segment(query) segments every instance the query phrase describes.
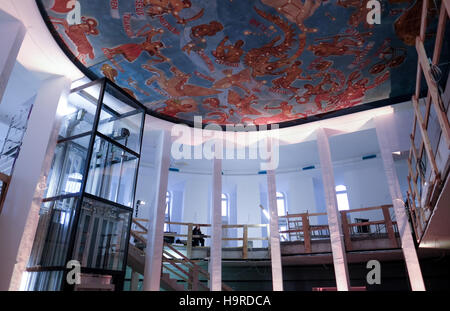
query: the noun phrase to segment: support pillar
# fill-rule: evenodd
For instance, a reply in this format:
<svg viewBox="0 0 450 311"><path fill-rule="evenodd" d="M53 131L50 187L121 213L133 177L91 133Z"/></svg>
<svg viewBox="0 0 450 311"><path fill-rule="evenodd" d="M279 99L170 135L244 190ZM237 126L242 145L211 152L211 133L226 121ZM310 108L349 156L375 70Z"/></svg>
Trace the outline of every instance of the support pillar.
<svg viewBox="0 0 450 311"><path fill-rule="evenodd" d="M43 82L37 94L23 139L21 148L15 166L8 191L5 199L3 211L0 215L0 263L0 290L19 290L23 274L29 259L38 223L40 206L46 185L47 174L50 168L58 136L61 117L57 115L57 108L60 101L66 100L70 89L70 80L63 77L49 79Z"/></svg>
<svg viewBox="0 0 450 311"><path fill-rule="evenodd" d="M149 216L148 214L149 223L145 261L145 267L143 285L143 291L160 291L161 268L162 262L163 241L166 201L166 196L168 184L168 180L170 161L171 139L169 132L163 131L161 134L159 148L157 152L156 158L159 159L158 176L155 201L149 209Z"/></svg>
<svg viewBox="0 0 450 311"><path fill-rule="evenodd" d="M214 157L213 162L213 184L211 220L212 220L212 236L210 258L209 268L210 278L210 291L222 291L222 218L221 205L222 183L222 159Z"/></svg>
<svg viewBox="0 0 450 311"><path fill-rule="evenodd" d="M132 271L131 277L131 281L130 290L133 291L138 291L139 277L139 273L135 271Z"/></svg>
<svg viewBox="0 0 450 311"><path fill-rule="evenodd" d="M274 170L268 170L267 173L268 199L269 215L270 215L269 228L270 233L269 236L270 241L271 263L272 275L273 291L283 291L283 286L282 265L281 260L280 237L278 223L278 213L276 195L276 181L275 174Z"/></svg>
<svg viewBox="0 0 450 311"><path fill-rule="evenodd" d="M335 187L335 183L330 148L327 134L324 129L321 128L317 130L317 142L321 168L327 211L328 221L333 259L337 288L338 291L349 291L350 284L347 261L340 215L338 208Z"/></svg>
<svg viewBox="0 0 450 311"><path fill-rule="evenodd" d="M405 209L397 174L395 168L389 141L390 134L387 127L384 126L382 116L374 118L379 146L390 193L392 199L393 207L396 217L397 224L401 240L401 245L408 272L411 287L413 291L425 291L425 287L411 231Z"/></svg>
<svg viewBox="0 0 450 311"><path fill-rule="evenodd" d="M5 90L10 76L14 66L24 38L26 33L26 29L22 22L0 10L0 38L2 38L2 47L0 50L0 104Z"/></svg>

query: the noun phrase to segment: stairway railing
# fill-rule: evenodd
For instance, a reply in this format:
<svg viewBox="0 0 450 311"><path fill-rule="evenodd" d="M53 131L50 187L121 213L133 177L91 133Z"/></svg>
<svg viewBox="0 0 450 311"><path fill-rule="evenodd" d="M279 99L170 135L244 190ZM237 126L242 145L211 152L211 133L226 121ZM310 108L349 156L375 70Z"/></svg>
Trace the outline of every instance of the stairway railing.
<svg viewBox="0 0 450 311"><path fill-rule="evenodd" d="M164 270L170 273L185 281L188 286L188 290L196 291L202 288L205 290L209 290L208 286L201 282L200 277L201 275L207 283L210 279L210 274L199 266L196 262L192 260L168 243L164 242L163 248L162 265L161 269L163 274ZM145 219L134 218L132 222L139 230L131 229L131 235L135 240L135 245L137 244L136 241L145 247L147 243L147 239L142 235L146 235L148 231L146 227L141 223L149 221ZM222 283L222 290L227 291L232 291L232 288L227 285Z"/></svg>

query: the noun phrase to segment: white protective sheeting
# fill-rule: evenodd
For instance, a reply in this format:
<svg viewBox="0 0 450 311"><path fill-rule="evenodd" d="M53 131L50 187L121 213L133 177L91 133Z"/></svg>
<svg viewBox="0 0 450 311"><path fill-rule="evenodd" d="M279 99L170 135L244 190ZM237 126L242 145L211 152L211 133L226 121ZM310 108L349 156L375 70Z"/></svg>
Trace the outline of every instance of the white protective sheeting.
<svg viewBox="0 0 450 311"><path fill-rule="evenodd" d="M166 195L167 191L170 160L171 137L169 132L163 131L161 133L159 148L157 154L157 159L160 159L159 164L159 171L156 190L157 192L155 202L149 210L149 216L148 214L149 223L145 261L145 266L143 286L143 291L159 291L160 289L161 268L162 260L164 226L166 203Z"/></svg>
<svg viewBox="0 0 450 311"><path fill-rule="evenodd" d="M282 267L281 258L280 241L280 237L278 225L278 213L276 195L276 182L275 173L272 169L267 172L268 200L270 219L269 231L270 237L271 265L272 271L272 275L273 291L283 291L283 284Z"/></svg>
<svg viewBox="0 0 450 311"><path fill-rule="evenodd" d="M410 227L406 213L397 174L394 164L392 155L391 144L389 140L391 135L387 129L386 122L389 122L391 116L387 115L374 118L377 136L384 167L388 185L393 204L394 211L401 240L401 245L407 268L412 291L425 291L425 286L423 280L421 271Z"/></svg>
<svg viewBox="0 0 450 311"><path fill-rule="evenodd" d="M221 291L222 283L222 220L221 205L222 183L222 159L213 158L213 195L211 217L212 215L212 233L211 250L209 267L210 277L210 291Z"/></svg>
<svg viewBox="0 0 450 311"><path fill-rule="evenodd" d="M46 187L47 175L51 165L60 127L60 117L57 113L58 104L67 99L71 82L63 77L54 77L43 82L37 94L22 143L20 152L16 161L10 185L5 199L3 211L0 215L0 260L1 264L0 271L0 290L19 290L23 274L26 268L31 252L38 223L41 203Z"/></svg>
<svg viewBox="0 0 450 311"><path fill-rule="evenodd" d="M317 142L324 189L329 229L334 266L337 288L338 291L348 291L350 286L347 262L340 215L338 208L335 187L335 183L330 148L327 134L323 128L317 129Z"/></svg>
<svg viewBox="0 0 450 311"><path fill-rule="evenodd" d="M7 83L11 74L24 39L26 31L25 26L20 21L0 10L0 36L2 39L2 47L0 50L0 103L1 103L3 95L6 89Z"/></svg>

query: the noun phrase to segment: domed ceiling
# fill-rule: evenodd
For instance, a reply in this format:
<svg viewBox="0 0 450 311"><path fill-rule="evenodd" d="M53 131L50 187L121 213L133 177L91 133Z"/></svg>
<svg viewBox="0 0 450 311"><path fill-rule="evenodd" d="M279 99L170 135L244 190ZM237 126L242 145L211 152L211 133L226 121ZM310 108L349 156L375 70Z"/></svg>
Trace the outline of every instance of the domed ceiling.
<svg viewBox="0 0 450 311"><path fill-rule="evenodd" d="M73 59L91 76L107 77L137 99L153 113L167 119L190 123L194 116L203 116L203 121L222 124L252 123L258 125L277 123L292 124L392 103L398 98L407 99L412 95L415 85L417 63L414 40L419 31L422 0L382 0L381 24L369 25L366 20L369 11L366 7L367 0L117 0L102 1L82 0L37 0L43 14L53 32L72 54Z"/></svg>

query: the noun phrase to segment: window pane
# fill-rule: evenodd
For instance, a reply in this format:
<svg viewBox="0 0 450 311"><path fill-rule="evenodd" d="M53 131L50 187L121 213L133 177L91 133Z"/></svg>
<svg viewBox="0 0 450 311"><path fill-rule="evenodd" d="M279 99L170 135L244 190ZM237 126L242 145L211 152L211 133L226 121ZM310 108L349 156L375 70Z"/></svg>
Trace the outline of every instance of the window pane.
<svg viewBox="0 0 450 311"><path fill-rule="evenodd" d="M67 138L79 134L87 132L92 130L99 97L101 84L96 84L94 85L73 93L69 95L67 104L62 103L63 107L58 106L58 111L64 115L60 129L59 138Z"/></svg>
<svg viewBox="0 0 450 311"><path fill-rule="evenodd" d="M227 216L227 202L226 200L222 200L222 216Z"/></svg>
<svg viewBox="0 0 450 311"><path fill-rule="evenodd" d="M48 198L71 193L78 193L81 189L81 184L85 168L87 151L89 143L90 136L86 136L81 138L61 143L56 146L55 152L50 172L48 176L46 193L44 194L44 198Z"/></svg>
<svg viewBox="0 0 450 311"><path fill-rule="evenodd" d="M120 148L99 137L96 137L95 143L89 170L86 188L86 192L126 206L131 207L132 203L135 178L137 167L138 159L134 156L126 152Z"/></svg>
<svg viewBox="0 0 450 311"><path fill-rule="evenodd" d="M166 206L165 213L166 217L169 216L170 210L170 206L171 202L170 201L171 199L170 192L167 192L166 195Z"/></svg>
<svg viewBox="0 0 450 311"><path fill-rule="evenodd" d="M143 117L143 112L132 111L133 114L129 116L123 115L115 115L102 109L98 129L99 132L115 140L125 147L127 147L136 152L139 153L140 142L141 132L141 124Z"/></svg>
<svg viewBox="0 0 450 311"><path fill-rule="evenodd" d="M281 194L281 192L279 197L277 192L277 207L278 215L280 216L284 216L286 213L285 199L283 194Z"/></svg>
<svg viewBox="0 0 450 311"><path fill-rule="evenodd" d="M56 291L60 290L63 277L64 271L44 271L42 272L25 272L25 282L24 287L19 290L30 291Z"/></svg>
<svg viewBox="0 0 450 311"><path fill-rule="evenodd" d="M108 83L103 100L98 130L101 133L112 138L121 144L139 153L140 141L140 135L144 113L142 109L136 106L134 102L110 85Z"/></svg>
<svg viewBox="0 0 450 311"><path fill-rule="evenodd" d="M37 229L30 258L28 263L28 267L41 266L41 267L52 266L65 266L69 240L71 230L73 214L79 199L78 196L61 200L46 202L42 204L40 211L39 220Z"/></svg>
<svg viewBox="0 0 450 311"><path fill-rule="evenodd" d="M342 185L338 185L337 187L336 185L336 191L346 191L346 189L347 191L346 186Z"/></svg>
<svg viewBox="0 0 450 311"><path fill-rule="evenodd" d="M337 196L338 210L349 210L349 205L348 200L347 193L338 193Z"/></svg>

